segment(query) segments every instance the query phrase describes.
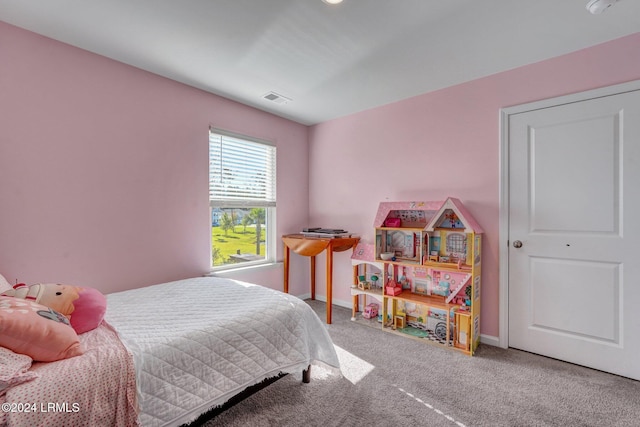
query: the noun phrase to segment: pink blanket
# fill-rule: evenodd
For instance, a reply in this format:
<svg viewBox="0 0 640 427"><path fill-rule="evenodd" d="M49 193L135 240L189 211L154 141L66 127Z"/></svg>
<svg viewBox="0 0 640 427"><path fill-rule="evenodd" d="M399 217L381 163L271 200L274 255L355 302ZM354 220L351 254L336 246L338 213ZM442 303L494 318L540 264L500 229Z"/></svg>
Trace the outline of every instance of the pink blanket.
<svg viewBox="0 0 640 427"><path fill-rule="evenodd" d="M138 426L138 412L133 357L125 348L111 327L104 321L97 329L80 335L81 342L85 349L85 355L50 363L33 363L28 371L17 366L15 381L5 379L4 388L0 394L2 409L0 413L0 425L9 427L18 426Z"/></svg>

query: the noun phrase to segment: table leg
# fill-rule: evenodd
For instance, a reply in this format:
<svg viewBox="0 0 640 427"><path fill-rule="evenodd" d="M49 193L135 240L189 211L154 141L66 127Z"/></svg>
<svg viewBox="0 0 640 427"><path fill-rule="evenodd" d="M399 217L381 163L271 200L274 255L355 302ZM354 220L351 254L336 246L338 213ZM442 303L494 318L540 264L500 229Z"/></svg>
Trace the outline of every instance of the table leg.
<svg viewBox="0 0 640 427"><path fill-rule="evenodd" d="M311 299L315 301L315 294L316 284L315 280L316 274L316 259L315 255L310 257L311 271L310 275L311 289Z"/></svg>
<svg viewBox="0 0 640 427"><path fill-rule="evenodd" d="M327 319L326 323L331 325L332 315L332 283L333 261L333 252L332 247L333 246L329 245L326 250L327 251L326 258L326 291L327 295L326 297L327 301L326 310Z"/></svg>
<svg viewBox="0 0 640 427"><path fill-rule="evenodd" d="M285 243L284 246L284 263L283 267L284 287L284 293L288 293L289 291L289 272L290 252L289 248Z"/></svg>
<svg viewBox="0 0 640 427"><path fill-rule="evenodd" d="M352 316L351 320L355 321L356 319L356 315L358 307L358 295L353 295L352 298Z"/></svg>

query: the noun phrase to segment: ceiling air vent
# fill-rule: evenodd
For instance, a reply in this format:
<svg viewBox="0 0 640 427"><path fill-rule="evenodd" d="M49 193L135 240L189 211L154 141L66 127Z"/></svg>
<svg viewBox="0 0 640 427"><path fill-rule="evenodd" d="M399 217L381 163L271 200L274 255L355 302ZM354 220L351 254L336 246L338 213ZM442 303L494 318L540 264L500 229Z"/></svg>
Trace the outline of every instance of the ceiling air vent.
<svg viewBox="0 0 640 427"><path fill-rule="evenodd" d="M284 104L290 101L291 101L291 99L279 94L278 94L274 92L269 92L262 97L265 99L271 101L278 104Z"/></svg>

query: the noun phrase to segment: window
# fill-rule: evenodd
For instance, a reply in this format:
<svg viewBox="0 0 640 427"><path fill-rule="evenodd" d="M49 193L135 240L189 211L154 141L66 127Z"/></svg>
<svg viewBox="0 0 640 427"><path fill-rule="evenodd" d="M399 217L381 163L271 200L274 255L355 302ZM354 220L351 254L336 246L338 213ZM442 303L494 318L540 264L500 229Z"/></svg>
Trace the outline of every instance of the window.
<svg viewBox="0 0 640 427"><path fill-rule="evenodd" d="M464 234L458 233L451 233L447 235L446 242L446 251L449 253L466 253L466 238Z"/></svg>
<svg viewBox="0 0 640 427"><path fill-rule="evenodd" d="M259 264L275 261L276 153L276 147L268 142L246 137L215 129L209 129L209 192L211 216L212 267L217 270L233 266Z"/></svg>

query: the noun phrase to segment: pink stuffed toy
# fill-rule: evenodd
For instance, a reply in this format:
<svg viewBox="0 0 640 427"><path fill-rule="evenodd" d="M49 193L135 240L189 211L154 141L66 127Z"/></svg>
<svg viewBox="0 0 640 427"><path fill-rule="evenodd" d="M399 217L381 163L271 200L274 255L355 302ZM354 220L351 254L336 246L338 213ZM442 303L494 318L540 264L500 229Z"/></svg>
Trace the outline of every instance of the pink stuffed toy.
<svg viewBox="0 0 640 427"><path fill-rule="evenodd" d="M106 311L106 299L104 295L95 289L58 284L37 284L29 286L22 284L17 284L10 290L5 291L1 295L30 300L50 308L62 314L68 318L73 329L79 334L95 329L101 322Z"/></svg>

